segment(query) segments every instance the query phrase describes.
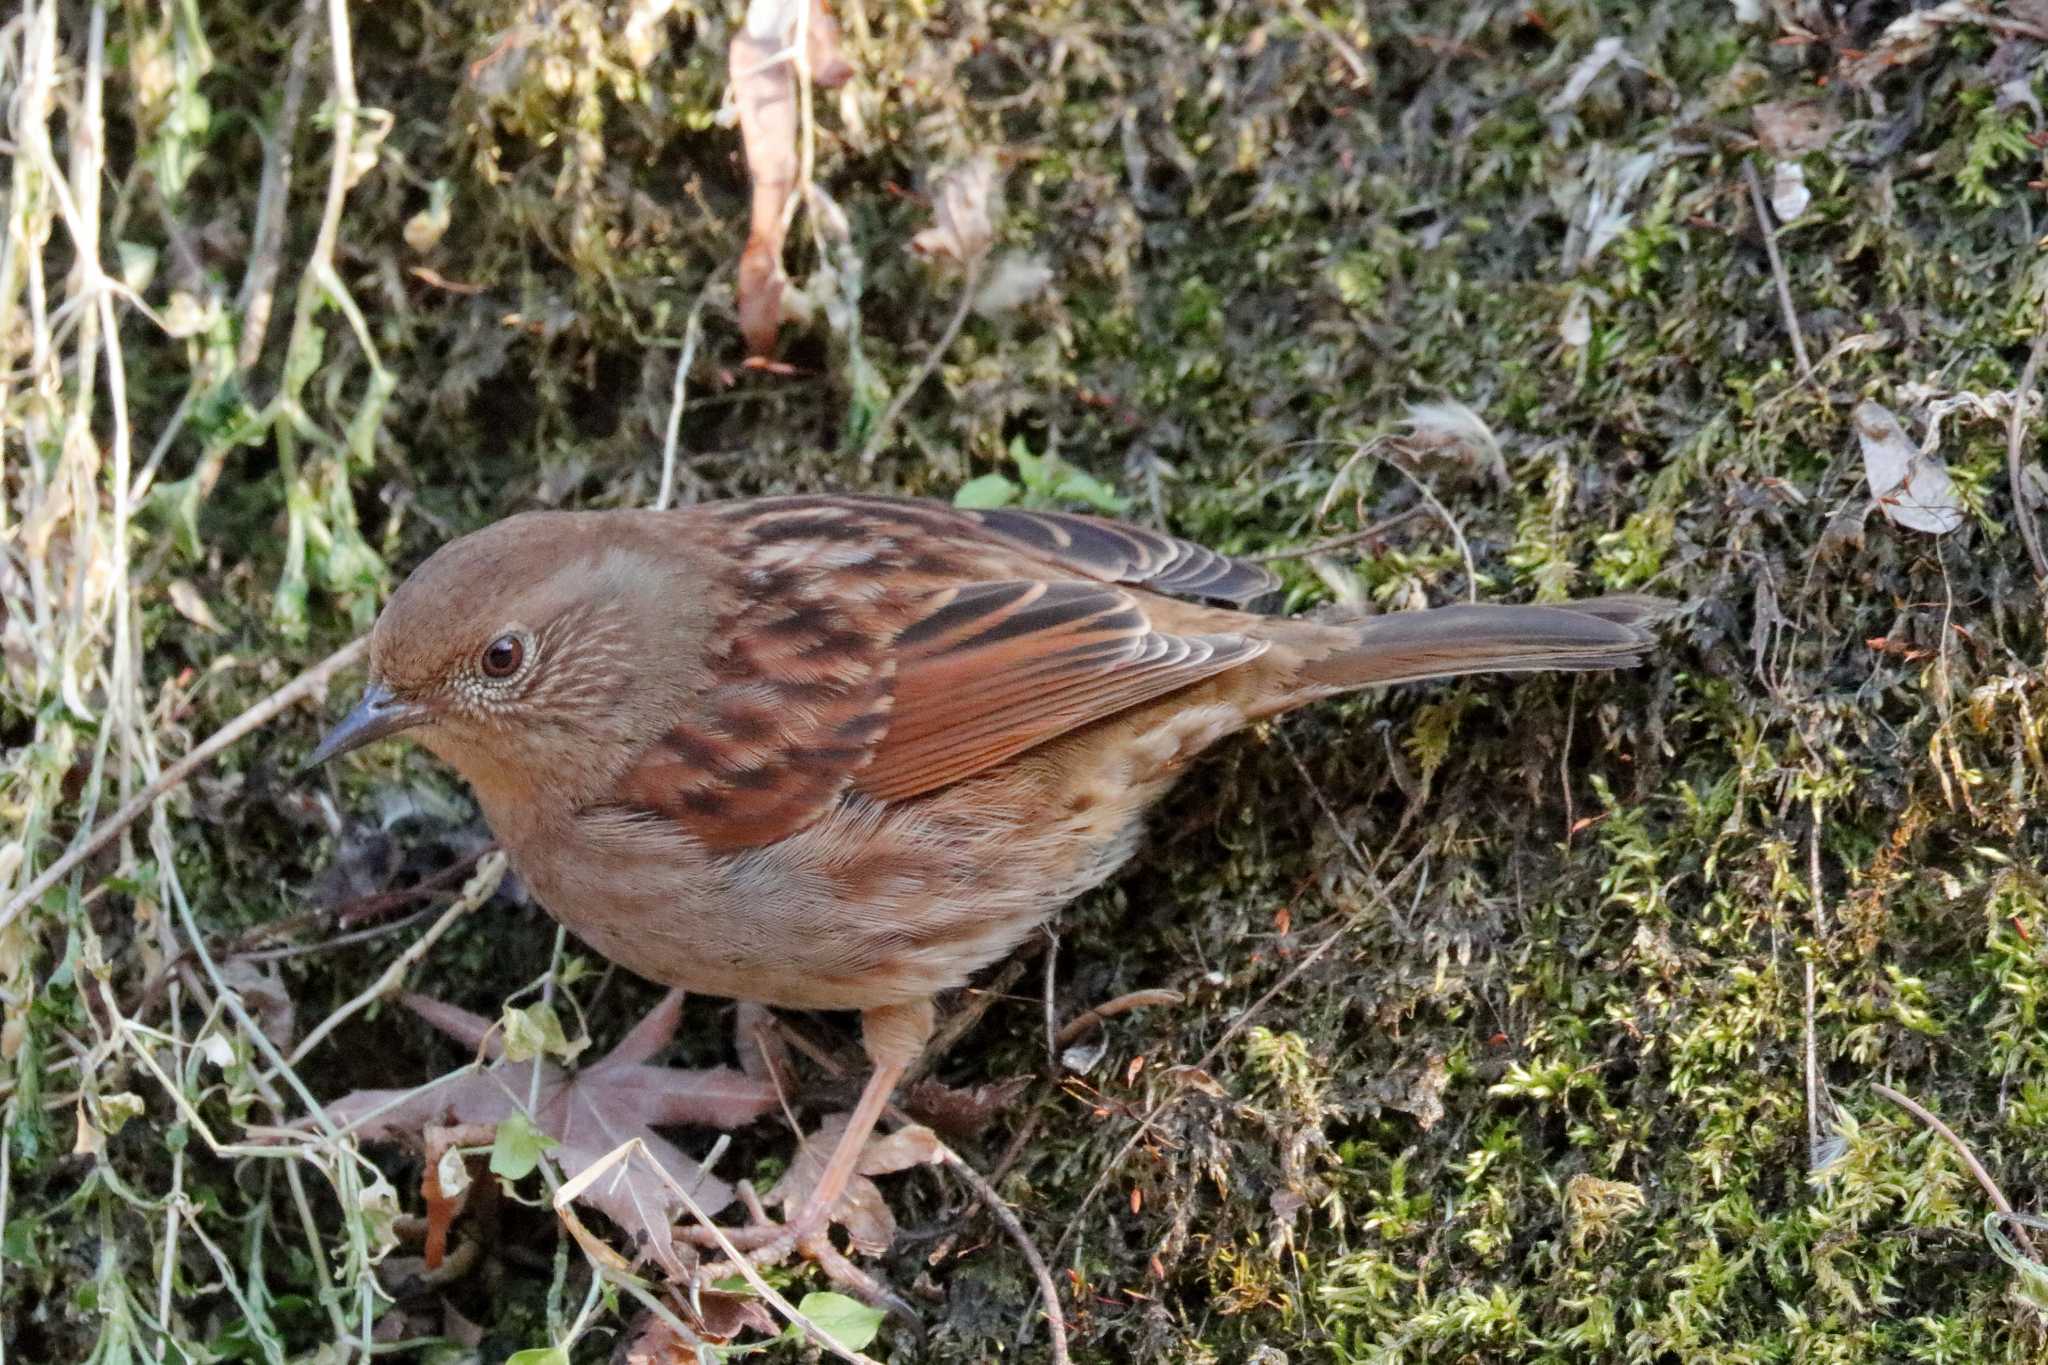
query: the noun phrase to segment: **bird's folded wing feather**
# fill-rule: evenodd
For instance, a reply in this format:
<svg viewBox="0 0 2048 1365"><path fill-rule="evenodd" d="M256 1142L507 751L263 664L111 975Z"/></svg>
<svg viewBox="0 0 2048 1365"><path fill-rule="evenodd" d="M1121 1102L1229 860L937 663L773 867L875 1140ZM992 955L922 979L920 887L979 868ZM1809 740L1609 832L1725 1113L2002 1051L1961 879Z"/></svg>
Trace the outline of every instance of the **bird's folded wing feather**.
<svg viewBox="0 0 2048 1365"><path fill-rule="evenodd" d="M1015 508L965 509L927 501L844 495L792 495L724 504L716 514L743 539L761 547L810 547L829 558L856 544L885 560L894 556L913 577L928 558L973 564L980 570L959 581L1039 577L1129 585L1169 596L1206 599L1241 604L1275 589L1278 581L1268 570L1164 533L1083 514ZM988 571L1005 562L1008 571Z"/></svg>
<svg viewBox="0 0 2048 1365"><path fill-rule="evenodd" d="M1080 514L1001 508L959 512L986 532L1057 563L1076 576L1137 586L1166 595L1244 603L1277 587L1277 580L1269 571L1193 543L1155 531Z"/></svg>
<svg viewBox="0 0 2048 1365"><path fill-rule="evenodd" d="M1134 595L1100 584L1019 580L951 589L933 598L932 609L895 638L896 702L873 757L853 779L854 789L881 799L901 799L939 789L1063 734L1242 663L1263 651L1265 644L1232 634L1181 636L1155 631Z"/></svg>
<svg viewBox="0 0 2048 1365"><path fill-rule="evenodd" d="M890 721L895 673L883 639L866 636L841 605L787 591L743 599L738 613L719 629L723 650L708 662L716 681L681 718L620 777L611 804L671 821L717 852L734 852L771 843L811 824L845 792L854 774L869 762Z"/></svg>
<svg viewBox="0 0 2048 1365"><path fill-rule="evenodd" d="M708 664L716 681L695 707L621 777L614 805L674 822L714 851L733 852L769 844L808 826L851 790L884 801L930 793L1071 731L1230 668L1262 653L1265 644L1236 634L1175 634L1154 629L1143 604L1145 590L1229 599L1256 595L1271 582L1265 572L1165 535L1082 516L1009 510L970 513L940 505L865 498L789 497L705 507L685 526L727 544L734 568L731 615L714 634L725 646Z"/></svg>

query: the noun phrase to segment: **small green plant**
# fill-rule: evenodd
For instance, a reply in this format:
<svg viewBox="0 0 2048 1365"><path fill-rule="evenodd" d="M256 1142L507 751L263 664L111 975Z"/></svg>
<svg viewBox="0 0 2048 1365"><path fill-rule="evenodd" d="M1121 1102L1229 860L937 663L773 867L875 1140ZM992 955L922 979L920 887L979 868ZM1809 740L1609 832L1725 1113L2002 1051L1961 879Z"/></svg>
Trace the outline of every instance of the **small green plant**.
<svg viewBox="0 0 2048 1365"><path fill-rule="evenodd" d="M1106 514L1121 514L1128 501L1108 485L1069 464L1055 453L1034 454L1021 435L1011 440L1006 453L1018 472L1017 481L998 472L986 474L965 483L955 494L955 505L965 508L992 508L1016 504L1028 507L1057 507L1079 503Z"/></svg>

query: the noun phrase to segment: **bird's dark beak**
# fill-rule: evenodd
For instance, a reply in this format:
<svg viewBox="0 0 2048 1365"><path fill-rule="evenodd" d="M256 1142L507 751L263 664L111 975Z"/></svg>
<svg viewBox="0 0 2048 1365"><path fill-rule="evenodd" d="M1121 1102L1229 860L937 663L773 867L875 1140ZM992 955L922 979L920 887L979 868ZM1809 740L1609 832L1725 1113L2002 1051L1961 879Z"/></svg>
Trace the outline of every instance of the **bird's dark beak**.
<svg viewBox="0 0 2048 1365"><path fill-rule="evenodd" d="M431 718L428 709L420 704L399 700L382 682L372 681L366 687L355 705L343 719L327 732L307 760L304 770L309 771L333 758L380 739L423 724Z"/></svg>

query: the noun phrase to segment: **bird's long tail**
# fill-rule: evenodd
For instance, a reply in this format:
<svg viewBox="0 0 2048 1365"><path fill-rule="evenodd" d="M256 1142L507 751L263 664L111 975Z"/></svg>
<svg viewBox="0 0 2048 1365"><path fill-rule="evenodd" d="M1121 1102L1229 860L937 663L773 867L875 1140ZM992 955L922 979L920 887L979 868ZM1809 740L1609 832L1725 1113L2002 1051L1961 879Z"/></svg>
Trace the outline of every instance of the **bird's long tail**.
<svg viewBox="0 0 2048 1365"><path fill-rule="evenodd" d="M1618 595L1544 606L1467 605L1389 614L1353 622L1319 623L1314 641L1301 640L1302 665L1298 676L1303 692L1311 697L1373 686L1490 672L1568 671L1636 666L1654 642L1650 626L1673 610L1674 603L1643 595Z"/></svg>

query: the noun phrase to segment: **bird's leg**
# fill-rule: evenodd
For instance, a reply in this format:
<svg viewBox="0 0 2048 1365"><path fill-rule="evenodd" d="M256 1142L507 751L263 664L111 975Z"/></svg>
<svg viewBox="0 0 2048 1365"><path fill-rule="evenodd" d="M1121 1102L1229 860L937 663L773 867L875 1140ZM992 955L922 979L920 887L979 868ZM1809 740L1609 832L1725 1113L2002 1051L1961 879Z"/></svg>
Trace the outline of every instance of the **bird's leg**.
<svg viewBox="0 0 2048 1365"><path fill-rule="evenodd" d="M881 1007L863 1013L863 1042L873 1067L855 1108L820 1177L789 1229L799 1245L828 1226L830 1213L843 1196L869 1140L902 1077L923 1051L933 1029L933 1010L929 999L912 1004Z"/></svg>
<svg viewBox="0 0 2048 1365"><path fill-rule="evenodd" d="M858 1102L822 1173L796 1216L788 1221L789 1230L799 1241L825 1228L831 1210L837 1205L857 1169L859 1160L907 1064L895 1063L876 1067L870 1074Z"/></svg>
<svg viewBox="0 0 2048 1365"><path fill-rule="evenodd" d="M822 1240L832 1214L857 1171L864 1151L899 1081L920 1055L932 1032L933 1010L929 1000L868 1010L863 1016L863 1042L873 1068L855 1108L819 1176L796 1215L780 1225L761 1222L725 1231L725 1239L759 1265L775 1263L795 1249L818 1260L814 1247L831 1250ZM707 1228L678 1229L678 1236L698 1246L714 1246L718 1239Z"/></svg>

